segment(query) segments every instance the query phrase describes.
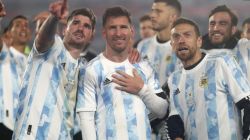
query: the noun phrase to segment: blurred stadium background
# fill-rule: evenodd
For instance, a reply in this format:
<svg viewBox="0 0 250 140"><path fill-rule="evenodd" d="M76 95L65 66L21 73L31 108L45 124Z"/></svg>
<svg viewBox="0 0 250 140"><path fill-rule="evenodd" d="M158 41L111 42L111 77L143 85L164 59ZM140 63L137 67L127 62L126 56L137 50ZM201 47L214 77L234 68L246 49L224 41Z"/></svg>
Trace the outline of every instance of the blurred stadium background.
<svg viewBox="0 0 250 140"><path fill-rule="evenodd" d="M105 8L114 6L115 5L123 5L131 11L134 25L137 31L136 35L136 39L139 38L138 34L139 18L143 15L151 10L151 6L154 0L68 0L69 6L69 10L71 11L74 9L82 7L88 7L94 10L97 17L96 34L92 44L91 43L90 50L97 54L102 51L105 46L104 42L101 35L101 26L102 14ZM194 20L198 23L202 33L204 35L207 31L208 15L210 10L214 8L215 6L224 4L231 8L237 15L239 19L238 27L241 28L242 23L245 18L250 17L250 0L179 0L182 5L182 16L187 17ZM15 16L20 14L24 15L30 19L32 30L34 27L34 23L32 23L32 20L36 14L40 12L48 9L48 4L56 0L3 0L6 7L7 15L2 22L2 26L5 27L9 22L9 20ZM32 42L29 43L32 44Z"/></svg>

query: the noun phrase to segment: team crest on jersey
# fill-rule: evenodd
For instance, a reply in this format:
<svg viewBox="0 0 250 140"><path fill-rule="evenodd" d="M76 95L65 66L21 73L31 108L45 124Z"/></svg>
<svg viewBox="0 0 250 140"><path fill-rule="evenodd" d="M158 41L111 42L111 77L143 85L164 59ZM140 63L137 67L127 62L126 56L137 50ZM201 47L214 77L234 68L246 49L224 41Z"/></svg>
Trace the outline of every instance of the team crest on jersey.
<svg viewBox="0 0 250 140"><path fill-rule="evenodd" d="M171 56L166 56L165 62L166 61L167 62L171 61Z"/></svg>
<svg viewBox="0 0 250 140"><path fill-rule="evenodd" d="M202 76L199 83L199 86L204 88L208 86L208 77L206 76Z"/></svg>

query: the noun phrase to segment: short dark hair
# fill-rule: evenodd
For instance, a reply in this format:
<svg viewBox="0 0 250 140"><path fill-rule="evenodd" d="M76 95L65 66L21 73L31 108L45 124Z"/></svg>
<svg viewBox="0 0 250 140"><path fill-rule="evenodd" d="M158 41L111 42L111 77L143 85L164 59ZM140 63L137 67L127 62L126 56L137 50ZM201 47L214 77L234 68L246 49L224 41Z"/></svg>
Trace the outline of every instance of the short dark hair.
<svg viewBox="0 0 250 140"><path fill-rule="evenodd" d="M243 28L245 24L250 24L250 17L248 18L247 18L243 21L242 26Z"/></svg>
<svg viewBox="0 0 250 140"><path fill-rule="evenodd" d="M179 16L181 15L182 9L180 2L177 0L154 0L154 3L161 2L163 2L172 7L177 11Z"/></svg>
<svg viewBox="0 0 250 140"><path fill-rule="evenodd" d="M129 11L124 7L120 6L114 6L116 7L107 8L104 13L103 15L102 24L104 27L106 23L108 18L113 17L119 17L123 16L127 17L128 20L130 24L132 23L131 19L131 15Z"/></svg>
<svg viewBox="0 0 250 140"><path fill-rule="evenodd" d="M215 14L215 13L222 12L226 12L230 15L231 19L232 25L237 26L238 20L237 16L234 14L236 13L234 13L225 5L220 5L218 6L212 10L211 11L209 15L209 18Z"/></svg>
<svg viewBox="0 0 250 140"><path fill-rule="evenodd" d="M200 33L199 28L197 24L198 23L196 23L193 21L189 19L185 18L181 18L177 19L174 23L173 22L172 29L178 25L181 24L188 24L194 27L195 32L197 36L200 36Z"/></svg>
<svg viewBox="0 0 250 140"><path fill-rule="evenodd" d="M138 20L141 22L142 22L146 21L151 20L150 16L147 14L145 15L144 15Z"/></svg>
<svg viewBox="0 0 250 140"><path fill-rule="evenodd" d="M10 21L7 27L7 30L11 30L11 29L13 26L15 20L19 19L23 19L28 21L28 18L22 15L18 15L16 16L10 20Z"/></svg>
<svg viewBox="0 0 250 140"><path fill-rule="evenodd" d="M68 16L67 21L67 23L72 20L73 17L77 15L82 15L88 17L90 20L92 25L92 29L95 29L96 19L96 17L94 13L91 9L87 8L79 8L81 9L77 9L71 12L72 13Z"/></svg>

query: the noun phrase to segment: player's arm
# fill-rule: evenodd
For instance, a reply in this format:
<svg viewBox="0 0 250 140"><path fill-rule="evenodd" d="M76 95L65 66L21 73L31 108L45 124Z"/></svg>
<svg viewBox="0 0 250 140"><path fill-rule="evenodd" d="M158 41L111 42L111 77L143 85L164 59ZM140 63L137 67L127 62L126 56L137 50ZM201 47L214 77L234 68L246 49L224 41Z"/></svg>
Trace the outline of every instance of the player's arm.
<svg viewBox="0 0 250 140"><path fill-rule="evenodd" d="M96 140L96 132L95 125L94 116L95 112L90 111L88 112L82 112L84 111L77 113L79 114L80 122L80 126L82 134L82 139L85 140Z"/></svg>
<svg viewBox="0 0 250 140"><path fill-rule="evenodd" d="M242 71L240 67L234 57L230 56L224 56L227 57L227 61L223 61L222 68L221 70L224 75L225 79L228 83L227 82L229 89L229 93L232 97L236 103L236 106L241 110L243 109L244 114L243 115L243 138L246 139L249 137L250 131L250 94L249 96L250 91L250 87L248 79Z"/></svg>
<svg viewBox="0 0 250 140"><path fill-rule="evenodd" d="M131 76L122 71L117 71L118 75L115 74L111 76L113 77L112 81L120 86L116 87L119 90L139 96L142 100L148 109L159 118L164 118L167 113L168 104L167 100L164 99L158 96L154 92L153 88L148 85L144 84L143 80L142 79L139 75L135 69L133 69L133 76ZM162 93L158 93L158 95L164 94Z"/></svg>
<svg viewBox="0 0 250 140"><path fill-rule="evenodd" d="M36 37L35 42L36 48L38 52L44 52L51 48L54 42L55 38L54 38L56 33L57 27L59 20L65 17L67 13L67 0L62 0L50 4L49 9L50 13L51 13L50 15L43 24L39 30L39 31Z"/></svg>

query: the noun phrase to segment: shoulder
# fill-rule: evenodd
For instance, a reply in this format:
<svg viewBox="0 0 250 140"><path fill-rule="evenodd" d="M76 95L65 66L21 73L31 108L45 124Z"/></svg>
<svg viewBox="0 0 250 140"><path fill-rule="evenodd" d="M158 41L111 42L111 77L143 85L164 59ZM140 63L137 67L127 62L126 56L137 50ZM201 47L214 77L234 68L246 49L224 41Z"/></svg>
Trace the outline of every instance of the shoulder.
<svg viewBox="0 0 250 140"><path fill-rule="evenodd" d="M144 47L146 47L150 45L148 44L152 44L152 41L153 43L156 37L154 36L152 37L150 37L142 40L138 43L138 47L136 48L140 49Z"/></svg>
<svg viewBox="0 0 250 140"><path fill-rule="evenodd" d="M246 39L247 38L243 38L238 41L238 46L241 47L241 46L244 47L242 46L247 47L249 48L250 46L250 40Z"/></svg>

